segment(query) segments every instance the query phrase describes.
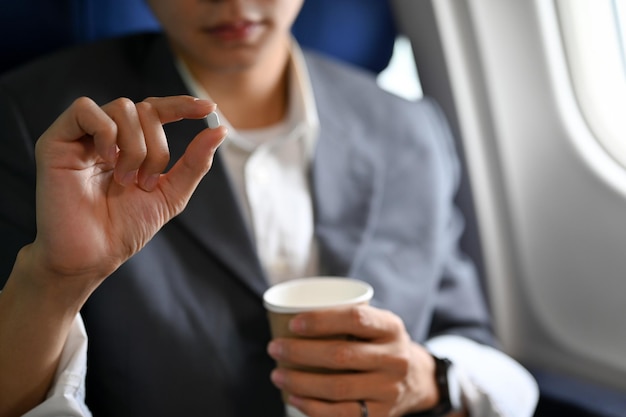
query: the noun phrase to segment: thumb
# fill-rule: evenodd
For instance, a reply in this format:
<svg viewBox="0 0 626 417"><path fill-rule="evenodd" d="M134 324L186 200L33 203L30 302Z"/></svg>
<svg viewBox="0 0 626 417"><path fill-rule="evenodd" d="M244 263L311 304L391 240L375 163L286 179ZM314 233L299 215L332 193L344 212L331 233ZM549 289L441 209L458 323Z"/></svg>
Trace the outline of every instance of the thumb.
<svg viewBox="0 0 626 417"><path fill-rule="evenodd" d="M200 181L209 170L212 164L215 152L226 136L227 130L224 126L220 126L214 129L206 129L199 133L188 146L184 154L166 174L162 176L160 183L160 187L174 216L179 214L184 208Z"/></svg>

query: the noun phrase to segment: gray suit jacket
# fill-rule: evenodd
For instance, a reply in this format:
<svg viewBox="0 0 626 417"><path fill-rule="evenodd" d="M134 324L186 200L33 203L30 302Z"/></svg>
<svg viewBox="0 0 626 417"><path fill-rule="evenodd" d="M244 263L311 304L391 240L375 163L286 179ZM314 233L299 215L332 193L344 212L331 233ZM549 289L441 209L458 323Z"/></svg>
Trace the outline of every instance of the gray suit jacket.
<svg viewBox="0 0 626 417"><path fill-rule="evenodd" d="M137 417L146 416L281 416L283 408L278 391L270 384L269 374L274 365L265 350L270 337L261 298L267 283L218 153L213 168L199 186L185 211L164 227L147 246L104 282L82 309L89 337L87 400L95 416ZM418 343L438 333L456 333L487 343L492 343L489 318L472 265L456 250L462 223L452 204L458 172L450 134L438 108L428 99L412 104L377 89L372 76L308 53L306 57L320 117L321 130L311 171L315 216L315 233L320 245L322 270L325 274L349 276L369 281L375 289L374 305L396 312ZM162 35L141 35L70 50L29 66L0 80L0 245L0 277L7 277L19 248L35 238L34 193L35 181L34 142L52 121L78 96L86 95L103 104L122 95L138 102L148 96L187 94ZM173 162L181 155L190 139L205 126L203 121L184 121L166 126Z"/></svg>

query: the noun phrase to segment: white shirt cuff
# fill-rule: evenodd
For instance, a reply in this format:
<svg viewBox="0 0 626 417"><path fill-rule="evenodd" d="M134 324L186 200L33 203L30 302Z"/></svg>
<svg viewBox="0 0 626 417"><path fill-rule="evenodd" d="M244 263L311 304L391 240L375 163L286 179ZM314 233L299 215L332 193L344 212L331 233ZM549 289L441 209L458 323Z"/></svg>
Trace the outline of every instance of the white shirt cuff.
<svg viewBox="0 0 626 417"><path fill-rule="evenodd" d="M87 336L82 319L79 313L74 321L63 349L53 385L48 393L46 400L27 413L22 417L92 417L91 413L85 404L85 379L87 364Z"/></svg>
<svg viewBox="0 0 626 417"><path fill-rule="evenodd" d="M448 358L453 362L463 402L468 409L470 416L493 417L531 417L535 410L539 396L538 385L529 372L513 359L502 352L488 346L480 344L464 337L452 335L443 335L429 340L425 343L425 347L436 356Z"/></svg>

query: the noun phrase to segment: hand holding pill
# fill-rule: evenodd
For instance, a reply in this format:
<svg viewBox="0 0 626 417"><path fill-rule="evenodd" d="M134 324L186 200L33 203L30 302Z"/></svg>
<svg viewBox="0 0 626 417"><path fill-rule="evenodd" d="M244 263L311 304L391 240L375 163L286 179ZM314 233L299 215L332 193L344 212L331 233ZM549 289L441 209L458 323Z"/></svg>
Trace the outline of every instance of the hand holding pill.
<svg viewBox="0 0 626 417"><path fill-rule="evenodd" d="M88 98L79 98L56 120L40 138L36 146L37 174L37 238L28 251L32 262L49 272L63 271L65 278L72 275L83 276L85 283L98 284L125 261L144 246L161 227L184 208L199 182L209 169L216 149L225 136L225 128L219 126L214 103L187 96L151 98L136 104L127 99L118 99L100 107ZM167 173L162 173L169 160L169 153L162 125L185 118L198 119L208 116L209 128L202 131L191 141L185 153Z"/></svg>

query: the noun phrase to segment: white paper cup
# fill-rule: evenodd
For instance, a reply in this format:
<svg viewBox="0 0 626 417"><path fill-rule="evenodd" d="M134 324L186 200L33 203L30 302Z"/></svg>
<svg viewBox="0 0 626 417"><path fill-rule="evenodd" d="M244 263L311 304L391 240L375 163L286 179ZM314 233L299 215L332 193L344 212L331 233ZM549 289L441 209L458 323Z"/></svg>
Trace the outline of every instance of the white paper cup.
<svg viewBox="0 0 626 417"><path fill-rule="evenodd" d="M350 278L319 276L292 280L278 284L268 289L264 294L264 305L267 311L271 330L273 338L282 337L297 337L288 328L289 321L296 315L303 312L360 304L368 304L374 293L372 286L366 282ZM329 370L298 367L279 362L277 366L323 373L334 372ZM286 415L293 417L297 415L293 410ZM287 394L283 393L284 400Z"/></svg>
<svg viewBox="0 0 626 417"><path fill-rule="evenodd" d="M295 314L302 312L355 304L368 303L373 295L373 288L366 282L354 279L337 277L313 277L292 280L276 285L267 290L264 295L264 304L267 310L274 313Z"/></svg>

